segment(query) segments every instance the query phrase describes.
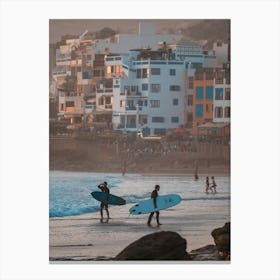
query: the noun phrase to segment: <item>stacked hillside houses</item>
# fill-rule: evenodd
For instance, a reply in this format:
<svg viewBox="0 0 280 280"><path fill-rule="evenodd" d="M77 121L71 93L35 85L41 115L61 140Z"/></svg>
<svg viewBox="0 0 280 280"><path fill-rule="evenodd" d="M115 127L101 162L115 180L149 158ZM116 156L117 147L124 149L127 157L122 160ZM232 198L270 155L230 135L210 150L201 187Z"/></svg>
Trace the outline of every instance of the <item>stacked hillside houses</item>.
<svg viewBox="0 0 280 280"><path fill-rule="evenodd" d="M195 135L220 133L221 129L229 126L230 120L230 66L229 55L226 51L225 43L215 45L215 50L205 52L202 47L191 42L184 42L182 35L170 34L157 34L153 23L140 23L138 34L115 34L108 38L102 39L97 39L86 31L79 36L63 38L56 46L52 46L51 50L55 57L50 64L52 68L50 76L50 94L51 118L59 122L64 123L73 128L93 127L125 132L140 132L146 135L164 135L172 129L187 128Z"/></svg>

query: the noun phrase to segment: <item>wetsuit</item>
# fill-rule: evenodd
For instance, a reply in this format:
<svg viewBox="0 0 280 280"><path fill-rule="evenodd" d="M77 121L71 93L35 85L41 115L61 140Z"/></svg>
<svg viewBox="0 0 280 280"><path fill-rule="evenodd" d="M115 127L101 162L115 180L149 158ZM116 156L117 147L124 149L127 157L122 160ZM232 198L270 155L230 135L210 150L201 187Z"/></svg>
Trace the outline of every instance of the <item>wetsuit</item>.
<svg viewBox="0 0 280 280"><path fill-rule="evenodd" d="M151 198L153 198L154 207L157 208L157 203L158 191L156 190L154 190L151 195ZM147 224L150 225L151 220L155 212L151 212L149 216ZM160 224L159 221L159 211L156 211L156 218L158 226Z"/></svg>
<svg viewBox="0 0 280 280"><path fill-rule="evenodd" d="M108 204L109 194L110 192L107 186L103 184L101 184L97 186L99 187L97 188L101 189L101 191L106 193L106 198L104 202L101 202L101 205L100 206L102 210L105 206L105 209L108 209Z"/></svg>

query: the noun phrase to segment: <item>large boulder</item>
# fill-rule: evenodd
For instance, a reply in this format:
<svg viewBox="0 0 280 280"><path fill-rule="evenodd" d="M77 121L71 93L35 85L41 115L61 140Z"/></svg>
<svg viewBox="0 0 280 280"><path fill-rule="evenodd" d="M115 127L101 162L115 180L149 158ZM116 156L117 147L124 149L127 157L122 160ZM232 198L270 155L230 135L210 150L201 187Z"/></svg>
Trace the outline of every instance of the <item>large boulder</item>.
<svg viewBox="0 0 280 280"><path fill-rule="evenodd" d="M230 257L230 222L226 223L225 224L223 227L214 229L211 233L211 234L213 238L220 256L221 256L222 259L229 259Z"/></svg>
<svg viewBox="0 0 280 280"><path fill-rule="evenodd" d="M132 243L116 256L113 260L191 260L186 250L187 245L187 241L181 237L178 233L169 231L163 231L161 232L153 233L145 236Z"/></svg>

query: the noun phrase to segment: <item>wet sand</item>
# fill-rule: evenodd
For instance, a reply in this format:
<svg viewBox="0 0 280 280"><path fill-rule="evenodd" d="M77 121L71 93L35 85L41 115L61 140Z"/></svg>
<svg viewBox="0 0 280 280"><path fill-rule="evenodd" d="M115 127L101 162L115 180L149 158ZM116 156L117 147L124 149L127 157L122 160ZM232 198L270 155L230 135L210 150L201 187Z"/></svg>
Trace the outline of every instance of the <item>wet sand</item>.
<svg viewBox="0 0 280 280"><path fill-rule="evenodd" d="M214 207L212 212L206 211L202 204L199 210L191 210L192 208L189 201L182 201L181 203L172 208L160 211L160 221L163 226L157 227L154 219L150 228L146 224L148 215L129 216L129 208L133 205L129 204L124 206L114 206L109 208L112 219L105 223L100 223L100 216L99 212L60 218L50 218L49 223L49 243L50 247L49 254L50 261L79 261L105 259L109 259L114 257L128 245L143 236L154 232L163 231L174 231L178 233L187 240L187 252L199 248L209 244L215 244L211 235L211 231L215 228L219 227L229 220L229 206L217 205Z"/></svg>

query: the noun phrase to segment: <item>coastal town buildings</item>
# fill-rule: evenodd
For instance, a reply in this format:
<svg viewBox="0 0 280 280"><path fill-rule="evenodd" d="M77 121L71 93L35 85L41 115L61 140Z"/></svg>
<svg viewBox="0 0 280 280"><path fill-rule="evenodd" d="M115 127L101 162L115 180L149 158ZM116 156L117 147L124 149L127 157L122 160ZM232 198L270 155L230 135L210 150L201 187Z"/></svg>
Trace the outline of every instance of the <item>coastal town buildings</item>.
<svg viewBox="0 0 280 280"><path fill-rule="evenodd" d="M111 128L115 130L141 132L147 135L165 134L169 129L186 128L194 135L212 134L215 129L220 131L230 123L230 80L229 71L230 65L223 62L228 62L228 45L223 43L214 44L213 50L206 51L200 46L192 42L182 42L182 35L164 34L156 34L154 24L140 23L138 34L116 34L104 39L97 39L85 32L78 37L68 36L56 45L55 58L52 62L53 67L50 88L50 93L52 108L52 119L57 111L57 119L79 127L90 125L96 127ZM54 46L50 47L54 57Z"/></svg>
<svg viewBox="0 0 280 280"><path fill-rule="evenodd" d="M229 136L230 112L230 75L229 68L224 67L222 68L206 68L196 69L194 77L194 86L193 109L193 117L192 134L197 136L201 135L214 136Z"/></svg>

